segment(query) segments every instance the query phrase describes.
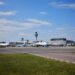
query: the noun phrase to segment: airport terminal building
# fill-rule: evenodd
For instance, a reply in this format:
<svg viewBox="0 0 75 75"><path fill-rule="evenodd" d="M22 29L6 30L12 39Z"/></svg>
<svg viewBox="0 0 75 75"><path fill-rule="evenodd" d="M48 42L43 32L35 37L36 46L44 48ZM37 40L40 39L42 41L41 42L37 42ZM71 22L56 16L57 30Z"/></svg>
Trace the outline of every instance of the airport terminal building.
<svg viewBox="0 0 75 75"><path fill-rule="evenodd" d="M51 46L66 46L67 45L67 41L66 38L53 38L49 41L51 42Z"/></svg>

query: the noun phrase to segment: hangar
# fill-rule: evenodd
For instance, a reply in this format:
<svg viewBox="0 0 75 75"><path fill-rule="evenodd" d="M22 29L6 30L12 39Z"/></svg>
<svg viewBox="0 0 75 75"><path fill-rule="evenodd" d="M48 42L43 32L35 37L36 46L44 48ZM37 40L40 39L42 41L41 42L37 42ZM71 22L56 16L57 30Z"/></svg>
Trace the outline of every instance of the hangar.
<svg viewBox="0 0 75 75"><path fill-rule="evenodd" d="M66 46L67 42L66 38L53 38L49 41L51 42L51 46Z"/></svg>

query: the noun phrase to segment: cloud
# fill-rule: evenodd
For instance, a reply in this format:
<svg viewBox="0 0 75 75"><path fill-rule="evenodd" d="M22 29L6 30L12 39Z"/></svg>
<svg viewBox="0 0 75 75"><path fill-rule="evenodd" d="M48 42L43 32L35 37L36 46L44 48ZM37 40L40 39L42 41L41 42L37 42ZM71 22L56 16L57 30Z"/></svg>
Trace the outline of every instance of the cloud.
<svg viewBox="0 0 75 75"><path fill-rule="evenodd" d="M22 22L18 21L11 20L4 18L0 18L0 37L5 37L11 35L20 33L19 36L27 36L25 37L30 36L29 34L21 33L22 31L23 33L23 29L25 31L26 30L30 30L32 28L36 28L37 26L37 28L41 26L45 26L43 25L49 26L50 25L51 27L51 23L47 22L49 21L35 19L30 19L30 18L24 21L20 21Z"/></svg>
<svg viewBox="0 0 75 75"><path fill-rule="evenodd" d="M35 19L30 19L30 18L25 21L21 22L19 21L15 21L3 18L1 18L0 21L0 30L3 30L1 29L5 30L6 30L6 29L11 31L22 30L29 29L34 27L45 26L43 25L49 26L50 25L51 27L51 23L47 22L49 21Z"/></svg>
<svg viewBox="0 0 75 75"><path fill-rule="evenodd" d="M41 11L40 14L43 15L47 15L47 12Z"/></svg>
<svg viewBox="0 0 75 75"><path fill-rule="evenodd" d="M0 27L3 26L15 26L19 24L19 22L14 21L3 18L1 18L0 21Z"/></svg>
<svg viewBox="0 0 75 75"><path fill-rule="evenodd" d="M21 33L19 33L20 36L24 37L31 36L29 34Z"/></svg>
<svg viewBox="0 0 75 75"><path fill-rule="evenodd" d="M57 2L52 2L48 4L50 5L50 6L63 8L70 8L75 9L75 3L69 3Z"/></svg>
<svg viewBox="0 0 75 75"><path fill-rule="evenodd" d="M0 1L0 5L4 5L5 3Z"/></svg>
<svg viewBox="0 0 75 75"><path fill-rule="evenodd" d="M35 25L50 25L52 24L47 21L43 20L33 19L29 18L28 20L27 18L27 22L32 24Z"/></svg>
<svg viewBox="0 0 75 75"><path fill-rule="evenodd" d="M12 33L12 31L7 29L0 29L0 38L5 36L11 33Z"/></svg>
<svg viewBox="0 0 75 75"><path fill-rule="evenodd" d="M13 16L18 12L15 11L0 11L0 16Z"/></svg>

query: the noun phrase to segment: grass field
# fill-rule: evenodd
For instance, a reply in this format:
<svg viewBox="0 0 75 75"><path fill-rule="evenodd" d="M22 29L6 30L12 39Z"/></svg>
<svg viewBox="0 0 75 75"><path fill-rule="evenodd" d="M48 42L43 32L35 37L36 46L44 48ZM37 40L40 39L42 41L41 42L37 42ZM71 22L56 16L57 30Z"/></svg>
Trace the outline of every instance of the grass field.
<svg viewBox="0 0 75 75"><path fill-rule="evenodd" d="M71 64L63 62L55 61L56 60L51 60L36 56L28 54L0 54L0 75L75 75L75 64Z"/></svg>

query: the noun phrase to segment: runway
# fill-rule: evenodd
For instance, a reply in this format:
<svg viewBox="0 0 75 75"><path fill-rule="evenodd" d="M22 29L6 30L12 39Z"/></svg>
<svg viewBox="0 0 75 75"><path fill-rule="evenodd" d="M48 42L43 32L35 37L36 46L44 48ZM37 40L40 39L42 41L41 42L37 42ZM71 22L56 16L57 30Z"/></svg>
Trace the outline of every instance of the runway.
<svg viewBox="0 0 75 75"><path fill-rule="evenodd" d="M9 47L5 48L0 48L0 54L10 54L23 53L27 53L39 56L44 57L49 59L53 59L63 61L70 63L74 63L75 65L75 47L50 47L46 48L40 47Z"/></svg>

